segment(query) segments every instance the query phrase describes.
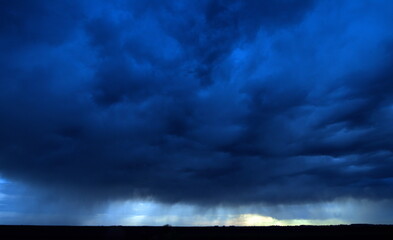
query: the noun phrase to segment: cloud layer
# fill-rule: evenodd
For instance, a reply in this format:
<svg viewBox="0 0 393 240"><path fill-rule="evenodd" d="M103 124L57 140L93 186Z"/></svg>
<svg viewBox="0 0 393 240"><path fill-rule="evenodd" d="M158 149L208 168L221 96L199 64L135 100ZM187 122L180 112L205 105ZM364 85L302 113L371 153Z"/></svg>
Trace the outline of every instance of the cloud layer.
<svg viewBox="0 0 393 240"><path fill-rule="evenodd" d="M268 204L304 204L346 198L380 200L393 198L393 127L393 55L393 4L389 1L188 1L27 1L0 1L0 157L0 173L3 177L29 185L43 195L60 195L77 201L79 205L134 198L151 198L164 203L183 203L210 206L221 204L233 206L261 203Z"/></svg>

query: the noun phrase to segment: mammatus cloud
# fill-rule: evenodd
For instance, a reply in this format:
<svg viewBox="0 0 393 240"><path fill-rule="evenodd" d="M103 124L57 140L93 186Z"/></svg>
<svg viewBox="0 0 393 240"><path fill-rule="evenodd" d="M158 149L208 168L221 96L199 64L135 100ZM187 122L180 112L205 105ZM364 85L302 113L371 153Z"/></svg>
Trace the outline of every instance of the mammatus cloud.
<svg viewBox="0 0 393 240"><path fill-rule="evenodd" d="M263 204L271 206L278 205L309 204L349 198L371 201L389 201L392 197L392 127L393 113L392 56L393 36L392 27L393 5L388 1L207 1L180 2L176 1L75 1L0 1L0 49L3 53L0 59L0 172L4 178L23 184L31 191L37 204L53 203L53 211L79 209L82 216L108 202L147 197L166 204L183 203L206 207Z"/></svg>

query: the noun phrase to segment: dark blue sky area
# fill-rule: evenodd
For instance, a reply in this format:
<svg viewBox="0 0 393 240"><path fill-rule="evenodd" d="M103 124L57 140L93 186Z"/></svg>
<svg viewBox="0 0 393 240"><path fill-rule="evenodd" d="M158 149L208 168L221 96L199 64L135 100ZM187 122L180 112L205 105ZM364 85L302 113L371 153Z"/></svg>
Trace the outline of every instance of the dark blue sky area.
<svg viewBox="0 0 393 240"><path fill-rule="evenodd" d="M25 185L37 202L48 203L60 196L66 203L57 208L68 211L117 200L144 198L167 204L182 203L208 207L220 205L235 206L261 203L269 205L311 204L342 199L361 199L369 201L393 200L393 1L337 0L308 1L304 0L248 1L122 1L0 0L0 175L5 179ZM0 209L7 210L21 200L15 199L13 205L1 204ZM6 186L4 195L17 190Z"/></svg>

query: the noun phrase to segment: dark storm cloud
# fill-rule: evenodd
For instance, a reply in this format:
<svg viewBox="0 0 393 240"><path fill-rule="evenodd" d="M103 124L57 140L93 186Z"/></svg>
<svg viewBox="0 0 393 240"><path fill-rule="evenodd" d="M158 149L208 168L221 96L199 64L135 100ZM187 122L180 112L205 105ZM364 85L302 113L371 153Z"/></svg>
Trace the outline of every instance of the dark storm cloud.
<svg viewBox="0 0 393 240"><path fill-rule="evenodd" d="M139 197L151 197L163 202L184 202L204 205L225 204L317 202L346 197L377 199L392 198L392 139L393 101L392 69L392 4L388 1L318 1L101 1L1 1L1 28L0 131L0 172L4 177L22 182L46 192L43 196L58 194L79 200L84 207L86 202Z"/></svg>

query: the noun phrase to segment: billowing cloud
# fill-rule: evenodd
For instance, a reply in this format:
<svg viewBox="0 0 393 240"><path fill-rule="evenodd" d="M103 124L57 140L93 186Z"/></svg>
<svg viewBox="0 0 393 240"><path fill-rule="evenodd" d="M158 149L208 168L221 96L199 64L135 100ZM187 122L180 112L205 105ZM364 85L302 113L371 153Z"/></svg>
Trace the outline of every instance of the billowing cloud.
<svg viewBox="0 0 393 240"><path fill-rule="evenodd" d="M368 201L390 201L393 196L392 128L393 112L392 50L393 42L393 5L388 1L186 1L71 1L0 1L0 48L3 53L0 58L0 173L3 178L23 184L36 195L36 202L50 202L60 196L65 200L55 205L56 210L63 209L84 209L117 200L148 198L166 204L183 203L206 207L262 204L273 205L309 204L350 198Z"/></svg>

